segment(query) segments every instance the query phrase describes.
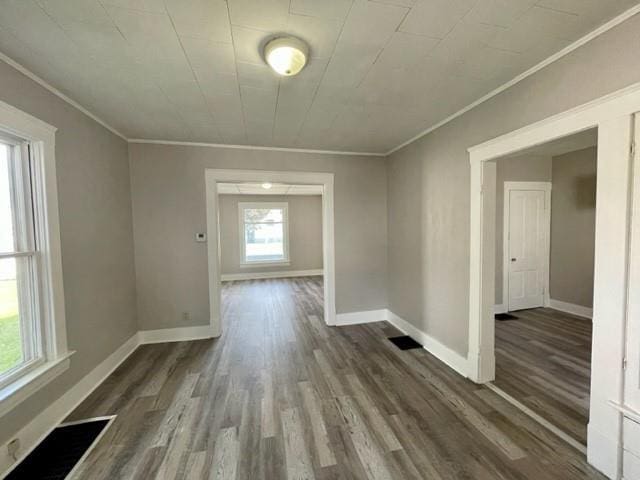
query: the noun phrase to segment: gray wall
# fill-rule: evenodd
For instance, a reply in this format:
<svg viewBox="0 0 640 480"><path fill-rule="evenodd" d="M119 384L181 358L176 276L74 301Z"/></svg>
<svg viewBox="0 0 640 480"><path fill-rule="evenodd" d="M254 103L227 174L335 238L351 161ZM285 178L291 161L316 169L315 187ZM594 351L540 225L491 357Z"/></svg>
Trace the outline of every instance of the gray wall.
<svg viewBox="0 0 640 480"><path fill-rule="evenodd" d="M322 239L322 196L313 195L219 195L219 204L221 263L221 270L222 274L287 271L314 270L323 268ZM289 265L253 266L240 266L240 255L238 207L239 202L288 202L289 255L290 259Z"/></svg>
<svg viewBox="0 0 640 480"><path fill-rule="evenodd" d="M593 300L595 225L597 147L593 147L553 157L553 187L551 207L550 298L590 308Z"/></svg>
<svg viewBox="0 0 640 480"><path fill-rule="evenodd" d="M552 179L552 164L551 157L528 155L522 155L515 157L501 159L496 162L496 228L495 241L496 245L495 262L495 304L503 304L503 254L504 216L504 181L550 182Z"/></svg>
<svg viewBox="0 0 640 480"><path fill-rule="evenodd" d="M640 64L637 60L637 53L640 49L640 16L637 15L493 98L391 155L388 162L389 229L389 305L394 312L439 341L463 355L468 352L469 232L469 195L470 171L467 148L640 81Z"/></svg>
<svg viewBox="0 0 640 480"><path fill-rule="evenodd" d="M71 358L71 367L55 380L0 419L0 443L4 442L71 387L121 345L137 331L135 313L135 286L130 188L127 143L8 65L0 61L0 99L57 127L56 140L56 153L62 256L66 311L66 320L69 349L77 351Z"/></svg>
<svg viewBox="0 0 640 480"><path fill-rule="evenodd" d="M206 244L194 242L194 234L206 230L205 182L204 177L206 168L331 172L335 173L334 188L336 280L336 308L339 313L385 308L387 304L386 278L387 274L386 178L384 158L241 149L143 144L131 144L129 148L132 190L139 326L141 330L207 324L209 319L207 260ZM180 319L182 311L191 312L191 319L185 322Z"/></svg>

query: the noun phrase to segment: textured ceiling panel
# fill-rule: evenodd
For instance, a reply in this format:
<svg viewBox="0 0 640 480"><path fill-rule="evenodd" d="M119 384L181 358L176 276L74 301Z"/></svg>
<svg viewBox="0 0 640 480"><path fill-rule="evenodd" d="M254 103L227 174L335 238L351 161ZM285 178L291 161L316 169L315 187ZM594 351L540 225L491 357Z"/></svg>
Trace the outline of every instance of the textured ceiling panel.
<svg viewBox="0 0 640 480"><path fill-rule="evenodd" d="M635 4L633 0L133 0L0 0L0 50L131 138L370 152L385 152L489 92ZM286 33L297 36L309 43L311 56L308 66L295 78L279 78L264 64L260 52L268 38Z"/></svg>

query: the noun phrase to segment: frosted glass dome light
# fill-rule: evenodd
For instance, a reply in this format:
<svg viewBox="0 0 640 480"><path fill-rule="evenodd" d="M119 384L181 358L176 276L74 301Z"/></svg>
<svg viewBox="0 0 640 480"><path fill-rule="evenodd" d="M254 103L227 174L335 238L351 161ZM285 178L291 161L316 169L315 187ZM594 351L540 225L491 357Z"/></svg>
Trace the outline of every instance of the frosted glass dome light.
<svg viewBox="0 0 640 480"><path fill-rule="evenodd" d="M292 76L297 74L303 69L306 64L309 50L306 44L297 38L291 37L280 37L272 40L267 43L264 50L264 56L266 61L273 70L280 75L285 76Z"/></svg>

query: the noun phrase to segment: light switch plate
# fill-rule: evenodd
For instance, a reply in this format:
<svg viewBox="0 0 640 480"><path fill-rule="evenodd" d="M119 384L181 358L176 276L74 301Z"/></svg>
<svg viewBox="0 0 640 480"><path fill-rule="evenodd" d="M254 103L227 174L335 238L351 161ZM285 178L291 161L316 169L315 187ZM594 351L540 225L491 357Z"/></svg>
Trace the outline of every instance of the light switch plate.
<svg viewBox="0 0 640 480"><path fill-rule="evenodd" d="M206 233L196 233L196 242L202 243L206 242Z"/></svg>

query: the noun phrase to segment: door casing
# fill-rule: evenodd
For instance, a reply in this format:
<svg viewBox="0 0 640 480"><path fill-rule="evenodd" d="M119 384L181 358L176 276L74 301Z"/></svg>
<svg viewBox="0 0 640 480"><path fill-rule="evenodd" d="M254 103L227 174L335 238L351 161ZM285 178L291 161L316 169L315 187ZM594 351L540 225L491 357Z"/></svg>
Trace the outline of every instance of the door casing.
<svg viewBox="0 0 640 480"><path fill-rule="evenodd" d="M620 478L622 471L623 419L629 416L624 407L624 370L626 334L630 223L632 192L632 165L633 115L640 110L640 82L469 148L470 162L469 343L467 360L468 377L478 383L491 382L495 376L494 274L495 266L495 160L547 142L592 128L598 128L597 204L596 219L593 326L590 413L588 429L587 456L589 462L610 478Z"/></svg>

